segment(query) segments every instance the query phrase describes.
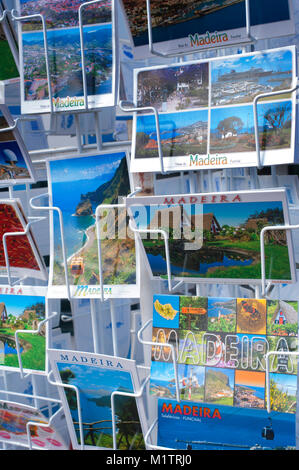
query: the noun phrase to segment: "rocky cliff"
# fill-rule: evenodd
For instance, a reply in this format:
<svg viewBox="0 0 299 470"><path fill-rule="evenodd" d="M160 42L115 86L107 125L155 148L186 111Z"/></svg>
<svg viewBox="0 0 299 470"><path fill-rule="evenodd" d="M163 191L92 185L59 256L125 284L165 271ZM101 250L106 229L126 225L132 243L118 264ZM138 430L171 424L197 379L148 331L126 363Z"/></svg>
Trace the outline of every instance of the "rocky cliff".
<svg viewBox="0 0 299 470"><path fill-rule="evenodd" d="M94 206L104 203L109 204L114 204L118 203L118 196L125 196L130 193L130 188L128 172L126 159L125 157L121 160L120 164L111 180L99 186L95 191L89 192L85 194L81 194L81 200L77 206L76 211L76 215L92 215Z"/></svg>

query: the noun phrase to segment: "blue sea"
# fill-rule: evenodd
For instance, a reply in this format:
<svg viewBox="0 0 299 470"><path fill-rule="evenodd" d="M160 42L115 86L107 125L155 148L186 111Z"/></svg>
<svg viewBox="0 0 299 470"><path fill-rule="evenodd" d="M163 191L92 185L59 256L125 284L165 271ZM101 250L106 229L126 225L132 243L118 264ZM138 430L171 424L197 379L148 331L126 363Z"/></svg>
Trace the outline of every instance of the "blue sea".
<svg viewBox="0 0 299 470"><path fill-rule="evenodd" d="M81 189L84 194L90 191L94 191L99 185L97 178L90 180L82 180L79 185L72 181L70 182L52 183L53 205L61 208L63 212L64 235L67 254L67 258L73 254L83 246L86 240L85 230L96 222L92 216L75 216L74 214L77 206L81 199ZM60 229L58 214L54 213L54 234L56 247L61 244Z"/></svg>
<svg viewBox="0 0 299 470"><path fill-rule="evenodd" d="M251 390L257 398L263 399L264 401L265 397L265 389L264 387L260 387L252 386L245 385L246 388Z"/></svg>
<svg viewBox="0 0 299 470"><path fill-rule="evenodd" d="M241 446L245 449L257 444L266 448L272 448L290 446L295 446L295 414L271 412L271 416L274 433L274 440L266 440L261 436L261 432L264 427L269 425L269 416L266 409L250 409L216 405L185 402L180 402L181 410L185 404L190 407L195 406L209 408L211 417L215 409L219 410L221 418L209 418L197 417L190 415L183 416L178 413L165 413L161 414L162 404L172 404L174 410L176 403L175 401L165 400L159 399L158 404L158 445L178 449L186 449L187 443L191 443L193 449L208 450L219 449L237 449L233 446ZM229 446L224 446L220 444L226 444ZM195 442L205 442L200 444ZM180 440L185 442L178 442Z"/></svg>

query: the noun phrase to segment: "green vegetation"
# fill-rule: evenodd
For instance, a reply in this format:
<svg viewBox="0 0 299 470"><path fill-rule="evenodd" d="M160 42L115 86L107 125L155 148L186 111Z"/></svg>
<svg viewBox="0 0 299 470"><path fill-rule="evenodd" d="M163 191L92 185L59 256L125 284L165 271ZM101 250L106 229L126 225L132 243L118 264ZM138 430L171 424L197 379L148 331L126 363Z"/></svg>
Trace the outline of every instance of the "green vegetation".
<svg viewBox="0 0 299 470"><path fill-rule="evenodd" d="M180 330L179 354L178 358L178 362L184 364L190 364L203 365L205 364L205 360L203 356L204 352L203 337L206 331L201 331L196 333L192 331L186 330Z"/></svg>
<svg viewBox="0 0 299 470"><path fill-rule="evenodd" d="M45 318L45 304L42 302L38 302L24 308L22 315L16 316L10 313L7 317L0 320L0 340L6 344L10 348L15 351L5 354L3 365L10 367L19 367L18 357L16 352L15 335L16 330L37 330L39 322ZM35 370L45 370L45 357L46 341L43 331L41 334L23 333L18 333L19 342L21 349L22 366L26 369Z"/></svg>
<svg viewBox="0 0 299 470"><path fill-rule="evenodd" d="M194 272L194 267L191 273L188 272L188 266L183 276L187 277L216 278L257 279L261 278L260 245L259 240L250 240L242 241L242 239L223 239L211 237L211 240L205 241L203 247L200 252L196 252L188 251L187 255L190 262L194 259L197 266L200 264L200 258L203 254L211 256L225 254L229 256L233 255L238 259L252 259L251 265L229 266L222 266L209 268L206 273ZM265 244L266 278L276 280L276 279L291 280L291 275L288 248L285 244L277 244L274 240ZM175 266L184 266L185 254L183 247L182 241L169 239L169 243L171 263ZM165 248L163 240L143 240L143 244L148 254L160 255L165 258ZM243 231L243 238L247 234ZM258 238L258 234L254 233L255 237Z"/></svg>
<svg viewBox="0 0 299 470"><path fill-rule="evenodd" d="M219 332L235 332L236 324L236 316L237 315L234 314L230 315L226 315L219 318L208 318L208 331Z"/></svg>
<svg viewBox="0 0 299 470"><path fill-rule="evenodd" d="M205 401L204 400L204 386L196 387L192 386L191 389L191 395L192 401L201 402ZM183 389L181 389L180 394L181 401L182 400L188 400L189 392L189 388L188 386Z"/></svg>
<svg viewBox="0 0 299 470"><path fill-rule="evenodd" d="M33 370L45 370L45 356L46 352L45 344L46 346L45 337L37 334L33 334L20 333L18 336L21 348L24 350L21 353L22 364L23 368ZM2 365L10 367L19 367L18 357L17 354L5 354L4 361ZM5 334L5 340L10 339L6 337L11 336L11 342L8 343L11 344L11 347L15 347L14 334L11 330L7 329L0 329L0 337Z"/></svg>
<svg viewBox="0 0 299 470"><path fill-rule="evenodd" d="M273 321L278 312L278 300L268 300L267 305L267 329L268 335L289 336L297 336L298 332L298 322L281 324L275 324ZM298 312L298 303L295 301L288 301L287 303L293 308L295 312Z"/></svg>
<svg viewBox="0 0 299 470"><path fill-rule="evenodd" d="M296 396L291 396L286 392L281 391L273 379L270 379L270 406L271 410L281 412L296 413Z"/></svg>

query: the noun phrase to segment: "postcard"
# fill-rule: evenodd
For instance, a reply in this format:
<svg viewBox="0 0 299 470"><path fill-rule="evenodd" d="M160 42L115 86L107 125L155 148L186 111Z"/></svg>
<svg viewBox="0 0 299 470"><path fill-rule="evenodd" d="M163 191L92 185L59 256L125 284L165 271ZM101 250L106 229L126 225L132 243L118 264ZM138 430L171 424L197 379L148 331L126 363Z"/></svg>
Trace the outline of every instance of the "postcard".
<svg viewBox="0 0 299 470"><path fill-rule="evenodd" d="M67 420L72 443L74 449L80 449L80 444L84 444L85 449L113 449L113 443L111 399L112 392L136 393L140 387L135 361L111 356L82 352L48 349L49 359L57 382L76 386L80 397L84 443L80 442L79 420L76 394L75 390L59 388ZM146 423L142 399L119 395L114 398L115 407L116 445L118 450L139 450L144 449L143 437Z"/></svg>
<svg viewBox="0 0 299 470"><path fill-rule="evenodd" d="M192 282L223 283L245 283L261 284L261 274L260 234L263 227L289 224L289 220L286 194L284 189L245 191L221 193L183 194L164 196L152 196L127 198L126 203L133 225L141 231L162 229L168 235L169 261L166 252L164 237L154 234L138 233L139 246L145 256L148 269L152 277L161 278L188 279ZM269 281L276 283L292 283L295 279L294 259L292 238L288 231L268 231L264 242L266 277Z"/></svg>
<svg viewBox="0 0 299 470"><path fill-rule="evenodd" d="M154 294L153 302L152 357L150 389L150 395L165 399L176 399L175 358L177 370L179 394L182 401L188 401L190 407L195 402L209 404L215 406L265 410L267 406L266 389L266 353L271 352L282 352L269 357L269 372L271 403L271 410L280 413L296 414L297 372L297 358L282 353L298 351L298 301L292 301L221 297L204 297ZM172 357L170 345L174 348L176 358Z"/></svg>
<svg viewBox="0 0 299 470"><path fill-rule="evenodd" d="M0 80L2 81L19 77L19 73L10 47L10 43L6 37L7 26L2 23L0 26L0 44L2 55L2 60L0 76ZM1 12L2 14L2 9Z"/></svg>
<svg viewBox="0 0 299 470"><path fill-rule="evenodd" d="M127 196L131 191L127 163L127 157L125 152L112 152L86 156L78 156L66 159L59 158L47 160L48 178L52 205L60 208L63 217L64 233L64 241L67 258L69 283L74 297L93 298L101 298L98 237L95 216L96 208L102 204L118 205L122 201L120 196ZM104 285L104 295L108 297L126 297L133 298L139 295L138 290L139 281L136 272L136 263L135 240L134 235L130 237L127 230L127 215L125 207L113 207L102 212L98 221L101 232L100 239L103 277ZM66 282L63 261L62 245L58 213L51 215L51 253L49 291L51 297L65 297Z"/></svg>
<svg viewBox="0 0 299 470"><path fill-rule="evenodd" d="M6 132L1 132L1 129L8 129L14 126L14 121L6 105L2 104L0 106L0 184L15 183L21 183L19 184L34 182L35 178L33 166L27 150L22 138L17 128Z"/></svg>
<svg viewBox="0 0 299 470"><path fill-rule="evenodd" d="M6 236L6 242L10 273L12 277L28 277L47 280L47 271L42 257L39 252L30 228L27 234L15 236ZM6 200L2 199L0 203L0 272L3 277L8 275L3 242L3 238L6 233L22 233L26 229L27 223L20 201L17 199L10 199Z"/></svg>
<svg viewBox="0 0 299 470"><path fill-rule="evenodd" d="M243 409L215 404L183 401L179 403L174 400L159 398L158 403L158 428L157 445L171 449L192 450L279 450L283 449L296 450L296 415L278 412L268 414L266 409ZM264 435L268 430L268 439Z"/></svg>
<svg viewBox="0 0 299 470"><path fill-rule="evenodd" d="M237 44L241 44L250 40L246 31L246 6L244 0L199 0L195 1L187 0L180 1L176 0L168 0L162 4L157 0L150 0L151 21L152 27L152 40L154 49L160 53L173 55L190 53ZM250 32L251 36L257 39L262 39L294 34L294 24L292 4L289 0L252 0L249 2ZM131 42L134 47L134 55L136 59L150 56L149 46L147 6L145 0L123 0L122 5L127 21L127 25L131 38Z"/></svg>
<svg viewBox="0 0 299 470"><path fill-rule="evenodd" d="M83 109L87 106L93 108L115 106L116 75L115 36L115 21L114 0L110 0L94 5L90 5L82 10L82 38L84 51L85 71L82 70L81 41L79 19L79 8L84 2L77 0L73 2L62 1L45 3L39 0L19 0L19 9L23 16L35 14L40 14L44 17L47 30L47 40L49 71L52 83L48 83L42 23L40 19L19 22L20 65L21 71L21 105L22 113L45 113L51 110L50 98L52 97L52 103L54 111L71 111ZM88 103L85 103L83 73L85 73ZM48 87L51 86L51 94Z"/></svg>
<svg viewBox="0 0 299 470"><path fill-rule="evenodd" d="M69 450L59 433L53 426L45 427L38 426L41 424L46 424L48 421L45 415L38 409L31 406L13 402L0 400L0 441L9 444L18 445L28 447L28 438L26 424L29 422L36 422L36 425L30 425L30 435L33 450Z"/></svg>
<svg viewBox="0 0 299 470"><path fill-rule="evenodd" d="M15 334L17 330L37 330L39 323L46 318L46 306L45 297L41 296L18 294L4 294L0 293L0 369L19 369L20 365L17 350ZM44 326L39 334L25 333L18 333L18 338L20 349L20 358L23 369L32 373L45 372L46 366L46 327Z"/></svg>
<svg viewBox="0 0 299 470"><path fill-rule="evenodd" d="M211 59L137 69L134 78L134 98L137 107L154 106L159 114L159 123L164 169L168 171L250 167L257 165L254 112L254 99L261 94L283 91L280 94L259 100L257 104L257 120L259 135L260 156L263 165L294 163L294 146L296 106L294 93L284 93L294 86L296 78L295 50L293 46L282 48ZM155 118L153 114L141 112L134 116L131 172L149 172L161 170L161 163L158 157L158 139Z"/></svg>

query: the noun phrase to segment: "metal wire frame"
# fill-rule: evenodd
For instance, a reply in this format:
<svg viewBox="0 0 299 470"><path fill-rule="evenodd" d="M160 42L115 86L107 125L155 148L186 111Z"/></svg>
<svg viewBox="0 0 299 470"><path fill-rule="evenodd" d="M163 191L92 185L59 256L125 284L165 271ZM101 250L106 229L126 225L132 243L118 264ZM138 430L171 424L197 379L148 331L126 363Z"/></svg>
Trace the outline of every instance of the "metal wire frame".
<svg viewBox="0 0 299 470"><path fill-rule="evenodd" d="M159 119L159 114L156 108L152 106L142 107L135 107L134 104L128 102L123 100L121 100L118 105L123 112L134 112L135 114L139 111L150 111L154 113L155 121L156 132L157 138L158 154L160 165L160 172L163 174L167 174L167 173L164 169L163 154L161 140L160 126ZM125 107L124 103L126 103L130 104L130 107Z"/></svg>
<svg viewBox="0 0 299 470"><path fill-rule="evenodd" d="M54 419L62 412L63 412L63 408L61 406L51 417L47 423L43 423L32 421L28 421L26 424L27 437L28 445L29 450L33 450L31 435L30 431L30 427L32 426L37 427L46 428L50 427Z"/></svg>
<svg viewBox="0 0 299 470"><path fill-rule="evenodd" d="M270 351L265 354L266 367L266 390L267 410L270 415L271 411L271 407L270 392L270 367L269 360L270 356L276 356L280 355L291 356L299 356L299 351Z"/></svg>
<svg viewBox="0 0 299 470"><path fill-rule="evenodd" d="M137 337L140 343L144 345L148 345L152 347L160 347L162 348L169 347L171 350L172 359L174 368L175 381L176 391L176 402L180 402L179 384L178 377L177 365L176 354L175 349L173 345L169 343L161 343L157 342L147 341L142 338L142 334L147 327L151 324L153 320L151 319L146 322L138 332Z"/></svg>
<svg viewBox="0 0 299 470"><path fill-rule="evenodd" d="M40 195L32 197L29 202L30 207L34 209L51 212L55 211L58 213L61 239L63 259L63 262L65 274L65 279L67 291L67 297L70 302L71 299L71 295L69 279L68 272L67 258L64 237L64 230L63 217L61 209L59 207L51 206L37 206L33 204L33 200L34 201L42 197L49 197L49 193L45 193Z"/></svg>
<svg viewBox="0 0 299 470"><path fill-rule="evenodd" d="M26 277L25 275L23 278L19 279L13 283L12 280L11 270L10 266L9 257L6 240L8 237L21 236L28 235L29 232L32 224L44 220L44 217L28 217L28 222L23 232L7 232L2 236L2 240L4 252L5 261L7 272L8 282L10 286L12 286L18 283Z"/></svg>
<svg viewBox="0 0 299 470"><path fill-rule="evenodd" d="M101 297L101 301L103 302L110 299L104 297L104 288L103 273L102 258L101 237L100 222L99 224L100 211L112 209L116 208L119 209L126 209L126 204L101 204L97 206L95 213L96 223L97 244L98 246L98 251L99 273L100 287ZM139 192L140 192L141 188L136 188L131 194L126 197L132 197ZM131 229L130 223L129 226ZM113 301L113 299L109 300Z"/></svg>
<svg viewBox="0 0 299 470"><path fill-rule="evenodd" d="M165 246L166 262L167 272L168 284L168 288L169 292L173 292L174 291L183 284L188 281L183 280L179 281L176 285L172 287L172 281L170 257L169 248L169 242L168 233L162 229L139 229L135 227L132 226L132 220L129 221L129 226L132 231L136 233L144 233L157 234L161 234L164 240Z"/></svg>
<svg viewBox="0 0 299 470"><path fill-rule="evenodd" d="M89 111L88 100L87 84L86 73L85 61L84 46L84 29L82 16L83 14L83 9L87 6L89 6L98 3L103 2L103 0L93 0L82 3L79 7L78 12L78 17L80 37L80 50L81 54L82 72L83 90L85 107L85 111ZM114 39L116 43L116 38L114 38ZM115 19L114 17L114 21L115 23ZM114 24L114 28L115 30L115 26Z"/></svg>
<svg viewBox="0 0 299 470"><path fill-rule="evenodd" d="M51 76L49 62L49 52L46 21L43 14L37 14L22 16L18 16L16 10L12 9L10 12L11 16L14 21L27 21L33 19L40 19L42 23L45 57L47 81L48 87L50 106L50 113L53 114L58 112L54 110L53 101L53 95L51 83ZM84 95L84 108L79 110L73 110L75 115L79 112L85 112L89 111L87 85L84 48L84 37L83 14L83 10L85 7L104 1L102 0L91 0L81 4L78 10L78 18L80 41L80 50L82 69L83 95ZM116 56L116 22L117 14L115 5L113 3L112 12L112 23L114 23L114 55ZM4 19L7 14L7 10L4 10L2 20L0 17L0 22ZM119 63L116 57L114 67ZM98 118L96 115L95 119L97 122ZM98 131L96 128L96 132L98 135Z"/></svg>
<svg viewBox="0 0 299 470"><path fill-rule="evenodd" d="M21 378L23 379L31 375L33 373L31 372L26 375L25 376L24 371L22 363L21 352L21 348L18 335L21 333L36 334L40 334L41 332L42 327L52 319L58 316L58 312L54 312L53 314L49 316L45 319L40 322L39 321L38 328L35 330L23 330L19 329L15 331L15 339L17 354L18 359ZM47 362L46 364L46 374L47 372Z"/></svg>
<svg viewBox="0 0 299 470"><path fill-rule="evenodd" d="M11 9L11 16L13 21L27 21L33 19L40 19L42 23L43 36L45 56L46 74L47 78L49 98L50 104L50 110L51 114L54 113L53 100L53 96L51 84L51 79L49 61L49 52L47 34L46 21L44 15L40 14L36 14L23 16L18 16L15 9Z"/></svg>
<svg viewBox="0 0 299 470"><path fill-rule="evenodd" d="M116 428L115 411L115 405L114 400L115 396L122 396L136 398L141 398L142 395L144 391L145 387L149 381L150 377L150 375L146 377L146 378L143 382L140 388L140 390L134 393L117 391L112 392L111 397L111 405L112 421L113 443L113 450L117 450Z"/></svg>

